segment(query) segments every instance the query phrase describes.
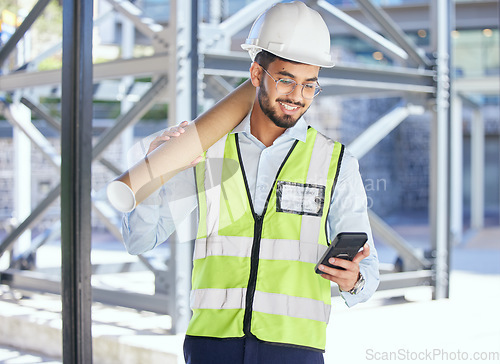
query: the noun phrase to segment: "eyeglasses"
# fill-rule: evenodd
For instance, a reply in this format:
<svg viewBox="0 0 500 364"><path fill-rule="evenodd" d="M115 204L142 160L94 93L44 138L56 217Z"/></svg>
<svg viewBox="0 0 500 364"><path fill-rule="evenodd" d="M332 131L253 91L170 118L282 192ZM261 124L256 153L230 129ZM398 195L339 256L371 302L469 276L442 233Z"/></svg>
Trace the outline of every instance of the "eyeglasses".
<svg viewBox="0 0 500 364"><path fill-rule="evenodd" d="M293 92L297 85L302 86L302 90L301 91L302 97L306 99L311 100L321 92L322 90L317 82L313 83L299 84L295 81L293 79L285 78L280 79L276 80L265 68L261 66L261 67L269 77L271 77L276 84L276 91L281 95L287 95Z"/></svg>

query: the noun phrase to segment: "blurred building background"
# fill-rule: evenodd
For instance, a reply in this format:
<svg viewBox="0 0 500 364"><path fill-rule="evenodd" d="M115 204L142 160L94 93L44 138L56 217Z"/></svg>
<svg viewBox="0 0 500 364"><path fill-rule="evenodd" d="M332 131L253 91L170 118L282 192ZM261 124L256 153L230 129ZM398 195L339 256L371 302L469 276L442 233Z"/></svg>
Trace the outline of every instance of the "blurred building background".
<svg viewBox="0 0 500 364"><path fill-rule="evenodd" d="M429 205L429 182L428 167L430 131L429 115L411 117L386 138L372 153L361 160L362 168L373 209L383 217L418 211L426 215ZM487 11L494 9L496 1L458 1L457 6L456 30L452 33L453 76L458 79L489 83L494 82L499 72L499 54L498 15ZM309 121L332 137L347 144L376 119L396 106L402 100L396 96L388 97L384 94L379 96L322 96L309 112ZM467 96L480 107L484 117L485 133L485 211L487 219L498 220L499 210L499 148L498 93L484 93L475 91ZM424 0L395 1L377 1L418 46L429 52L430 43L428 11L429 3ZM398 61L384 54L340 24L334 24L332 31L333 48L339 62L374 66L398 65ZM96 1L96 15L106 17L96 28L94 38L94 58L97 63L121 58L123 51L122 39L124 18L118 13L109 14L113 7L106 1ZM26 37L27 51L34 59L60 40L62 17L56 1L53 1ZM2 164L0 217L3 222L11 220L14 209L12 125L2 118L0 132L3 153L0 160ZM121 111L120 81L96 83L94 118L96 136L112 124ZM36 206L50 187L58 181L58 177L47 168L43 157L33 148L32 206ZM134 138L141 138L177 122L169 119L167 103L157 103L134 127ZM472 108L465 105L463 114L464 152L463 158L464 174L463 202L466 222L470 214L470 141ZM167 24L170 16L169 1L138 0L133 3L140 7L144 15L163 25ZM15 1L3 11L2 40L15 29L11 26L15 12L28 13L34 1ZM150 39L136 30L132 38L134 42L129 58L155 54ZM49 110L53 116L60 116L60 98L58 87L40 92L40 103ZM224 20L243 8L249 1L227 1L220 1L220 18ZM29 67L41 70L52 69L61 66L61 50ZM329 1L355 18L363 18L362 14L353 1ZM33 121L57 149L58 135L34 114ZM208 24L214 16L208 0L199 2L200 20ZM119 161L123 154L119 146L112 145L108 151L110 161ZM237 51L248 30L244 29L233 37L231 49ZM55 208L53 214L47 214L37 227L42 230L58 216ZM107 181L111 175L100 177L97 166L95 183ZM142 81L147 86L148 79L135 79L135 87L139 89ZM10 56L11 67L15 56Z"/></svg>
<svg viewBox="0 0 500 364"><path fill-rule="evenodd" d="M94 0L93 60L96 65L93 95L93 138L96 146L120 122L127 124L105 149L104 158L92 165L92 184L94 205L92 223L93 264L117 274L125 261L138 281L129 288L118 273L112 282L94 277L98 288L112 288L100 302L118 306L118 301L128 300L126 307L148 310L173 317L171 332L181 332L188 313L177 313L187 306L186 285L189 269L175 266L189 260L189 249L175 249L173 241L137 260L125 255L119 232L120 215L107 204L104 190L107 182L130 166L134 150L152 134L187 118L190 98L195 99L197 113L204 111L244 79L250 62L239 46L244 41L255 16L273 2L241 0L198 0L199 33L192 33L190 21L171 15L186 10L180 1L174 11L169 0ZM379 0L367 1L383 11L417 51L417 56L403 59L396 48L380 45L377 35L399 44L360 0L309 1L323 14L332 34L332 50L337 66L320 74L320 83L325 79L324 90L305 116L308 121L327 135L357 150L356 139L373 125L373 138L381 141L360 153L360 167L368 197L383 273L409 273L384 283L383 289L398 296L401 289L424 285L432 290L436 283L434 259L436 255L433 226L436 220L433 164L437 158L434 123L436 104L436 34L440 20L432 18L438 0ZM60 68L62 64L62 14L60 1L45 1L37 19L0 65L0 241L11 249L0 253L0 272L18 269L57 276L59 260L47 254L56 254L60 241L60 206L57 198L46 201L60 182L59 169L61 106ZM450 66L449 167L447 230L448 253L456 254L448 261L451 268L491 274L500 274L500 79L499 15L498 0L454 0L449 14ZM33 9L44 1L24 0L0 0L1 19L0 52ZM5 286L31 291L38 285L51 292L53 286L46 279L21 281L0 273ZM145 307L138 304L144 297L123 298L115 293L126 289L169 301L164 310L158 310L160 303ZM172 32L198 38L197 60L190 59L184 48L186 39L174 39ZM462 250L479 240L488 242L483 252ZM20 227L41 205L44 209L20 232ZM194 74L197 91L184 96ZM196 63L195 72L182 66L186 58ZM471 264L466 258L477 253L480 261ZM176 82L161 82L163 73ZM360 24L368 28L367 32L353 30ZM418 57L429 60L429 64L418 64ZM183 285L175 286L180 276ZM399 111L408 113L398 119Z"/></svg>

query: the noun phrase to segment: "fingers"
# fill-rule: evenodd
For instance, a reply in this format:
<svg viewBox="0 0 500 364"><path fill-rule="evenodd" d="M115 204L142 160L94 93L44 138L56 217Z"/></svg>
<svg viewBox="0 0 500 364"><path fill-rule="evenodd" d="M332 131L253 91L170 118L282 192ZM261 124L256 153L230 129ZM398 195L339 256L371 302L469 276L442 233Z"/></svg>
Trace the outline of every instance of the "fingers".
<svg viewBox="0 0 500 364"><path fill-rule="evenodd" d="M330 258L329 263L331 264L345 269L346 270L337 269L322 265L318 267L325 274L321 274L322 277L338 284L343 291L348 291L354 287L359 275L359 262L370 255L370 248L368 244L365 244L360 252L358 252L352 261L338 258Z"/></svg>
<svg viewBox="0 0 500 364"><path fill-rule="evenodd" d="M179 125L172 127L171 127L166 130L160 135L155 138L151 143L148 150L147 154L149 154L154 150L164 143L169 140L173 137L178 137L182 134L185 133L185 128L188 124L188 121L184 121L179 124Z"/></svg>
<svg viewBox="0 0 500 364"><path fill-rule="evenodd" d="M346 287L351 286L351 284L354 280L354 277L357 277L357 266L351 262L346 260L340 259L331 258L329 261L330 263L340 267L346 268L346 270L343 270L322 265L321 264L318 268L325 274L321 274L322 277L335 283L336 283L343 289Z"/></svg>
<svg viewBox="0 0 500 364"><path fill-rule="evenodd" d="M350 270L352 268L353 264L352 262L344 259L336 258L330 258L328 262L333 265L343 268L346 270ZM345 271L337 268L333 268L328 266L322 265L321 264L318 268L322 271L328 274L336 276Z"/></svg>
<svg viewBox="0 0 500 364"><path fill-rule="evenodd" d="M370 255L370 248L368 244L365 244L362 250L356 254L352 261L344 259L338 258L330 258L329 261L330 264L335 265L349 271L355 271L359 269L359 262L364 259ZM317 268L326 273L337 277L339 272L345 272L336 268L332 268L327 266L321 265Z"/></svg>
<svg viewBox="0 0 500 364"><path fill-rule="evenodd" d="M198 156L195 160L194 160L191 162L191 166L196 166L197 164L203 160L203 155Z"/></svg>
<svg viewBox="0 0 500 364"><path fill-rule="evenodd" d="M162 142L166 141L170 139L170 135L164 134L163 134L159 136L154 139L154 142L159 143L157 142Z"/></svg>
<svg viewBox="0 0 500 364"><path fill-rule="evenodd" d="M335 258L330 258L329 261L330 264L347 269L343 270L323 265L318 266L318 269L327 274L328 275L335 277L340 277L344 275L346 271L350 268L349 264L353 265L352 264L352 262L343 259Z"/></svg>
<svg viewBox="0 0 500 364"><path fill-rule="evenodd" d="M185 128L188 124L188 121L184 121L179 124L179 125L171 127L166 130L162 133L160 137L177 137L184 133L185 131L184 127Z"/></svg>
<svg viewBox="0 0 500 364"><path fill-rule="evenodd" d="M345 269L346 270L337 269L322 265L318 267L321 271L325 272L322 277L331 281L337 283L342 290L347 291L351 289L354 285L356 281L359 274L359 263L343 259L337 258L330 258L329 263L331 264Z"/></svg>
<svg viewBox="0 0 500 364"><path fill-rule="evenodd" d="M357 256L354 257L352 262L358 263L370 255L370 248L368 244L366 242L364 246L363 245L363 250L362 250L355 255Z"/></svg>

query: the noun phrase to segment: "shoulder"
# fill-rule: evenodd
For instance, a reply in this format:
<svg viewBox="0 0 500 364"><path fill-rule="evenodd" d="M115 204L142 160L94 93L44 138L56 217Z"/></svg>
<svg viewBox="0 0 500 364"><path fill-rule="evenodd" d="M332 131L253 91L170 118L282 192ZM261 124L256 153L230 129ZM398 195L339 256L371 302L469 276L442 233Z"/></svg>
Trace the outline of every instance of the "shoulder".
<svg viewBox="0 0 500 364"><path fill-rule="evenodd" d="M358 159L351 153L347 147L344 148L343 157L343 161L349 164L355 164L356 166L360 163L358 163Z"/></svg>
<svg viewBox="0 0 500 364"><path fill-rule="evenodd" d="M315 134L316 136L316 140L320 140L321 141L332 145L337 144L343 147L345 147L343 144L327 136L313 127L309 125L308 128L308 133Z"/></svg>
<svg viewBox="0 0 500 364"><path fill-rule="evenodd" d="M357 160L347 149L345 145L340 142L336 141L333 139L320 132L316 129L310 126L309 127L308 131L312 133L316 134L316 141L324 144L332 148L337 148L339 154L339 158L342 162L347 161L348 164L350 164L354 161L357 165Z"/></svg>
<svg viewBox="0 0 500 364"><path fill-rule="evenodd" d="M345 145L340 142L336 141L320 132L310 126L309 129L312 129L315 134L316 132L316 140L324 143L332 147L336 146L338 149L340 154L339 156L341 173L346 174L357 173L359 170L359 164L358 160L349 150Z"/></svg>
<svg viewBox="0 0 500 364"><path fill-rule="evenodd" d="M355 177L359 176L359 163L357 158L350 152L348 148L344 148L342 157L341 161L340 172L341 178L346 178L346 179Z"/></svg>

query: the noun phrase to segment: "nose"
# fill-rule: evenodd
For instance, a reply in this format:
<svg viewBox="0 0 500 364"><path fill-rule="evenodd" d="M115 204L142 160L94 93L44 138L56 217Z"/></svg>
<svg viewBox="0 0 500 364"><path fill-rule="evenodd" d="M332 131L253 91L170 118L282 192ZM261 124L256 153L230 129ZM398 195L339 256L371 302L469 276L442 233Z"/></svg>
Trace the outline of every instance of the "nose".
<svg viewBox="0 0 500 364"><path fill-rule="evenodd" d="M288 96L290 99L296 102L301 102L303 101L302 90L303 86L299 84L297 84L295 88Z"/></svg>

